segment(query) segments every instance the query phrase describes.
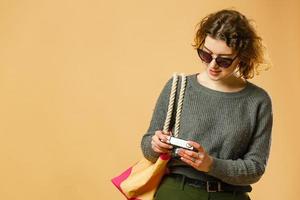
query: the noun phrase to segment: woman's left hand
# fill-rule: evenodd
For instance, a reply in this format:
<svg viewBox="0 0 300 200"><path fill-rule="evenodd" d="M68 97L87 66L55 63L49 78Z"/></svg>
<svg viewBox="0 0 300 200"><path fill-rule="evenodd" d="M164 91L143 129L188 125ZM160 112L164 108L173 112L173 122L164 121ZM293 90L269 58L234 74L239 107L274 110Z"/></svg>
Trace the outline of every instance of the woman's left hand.
<svg viewBox="0 0 300 200"><path fill-rule="evenodd" d="M196 152L180 148L177 153L179 155L180 155L182 161L188 164L196 169L200 171L207 172L209 171L213 161L213 158L207 154L203 147L199 144L195 142L191 141L188 141L190 145L194 147L199 152Z"/></svg>

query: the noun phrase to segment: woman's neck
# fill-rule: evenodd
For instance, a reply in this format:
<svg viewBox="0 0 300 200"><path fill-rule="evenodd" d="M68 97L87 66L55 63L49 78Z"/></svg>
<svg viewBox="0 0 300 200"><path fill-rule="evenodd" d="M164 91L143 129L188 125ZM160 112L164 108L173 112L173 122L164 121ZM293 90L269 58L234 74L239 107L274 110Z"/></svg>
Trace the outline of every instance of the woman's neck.
<svg viewBox="0 0 300 200"><path fill-rule="evenodd" d="M245 79L237 77L238 76L233 75L225 79L216 81L212 80L208 77L206 73L202 72L197 75L197 79L200 84L214 90L225 92L237 92L241 90L245 87L247 83Z"/></svg>

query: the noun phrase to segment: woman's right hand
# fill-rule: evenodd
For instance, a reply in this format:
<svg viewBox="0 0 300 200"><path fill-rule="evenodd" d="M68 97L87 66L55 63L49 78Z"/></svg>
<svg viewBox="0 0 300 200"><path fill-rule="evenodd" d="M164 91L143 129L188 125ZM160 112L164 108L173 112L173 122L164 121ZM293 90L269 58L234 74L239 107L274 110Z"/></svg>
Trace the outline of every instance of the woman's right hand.
<svg viewBox="0 0 300 200"><path fill-rule="evenodd" d="M167 137L173 134L170 132L168 132L164 133L163 131L159 130L157 130L153 136L152 139L151 143L152 147L153 150L158 153L170 153L173 147L173 146L167 143L168 139Z"/></svg>

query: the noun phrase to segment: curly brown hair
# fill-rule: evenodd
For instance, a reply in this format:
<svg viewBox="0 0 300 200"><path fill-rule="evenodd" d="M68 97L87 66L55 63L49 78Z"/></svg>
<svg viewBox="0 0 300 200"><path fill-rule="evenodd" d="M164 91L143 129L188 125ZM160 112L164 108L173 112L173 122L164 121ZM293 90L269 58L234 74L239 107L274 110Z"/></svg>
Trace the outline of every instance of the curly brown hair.
<svg viewBox="0 0 300 200"><path fill-rule="evenodd" d="M251 21L238 11L230 9L225 9L214 13L210 14L201 20L197 25L198 29L195 36L194 41L192 45L195 49L200 48L201 44L208 35L215 39L219 39L225 41L228 47L230 47L238 53L238 57L240 61L238 65L238 72L240 76L246 79L250 79L254 77L254 74L258 74L259 70L258 69L259 66L264 63L264 47L262 44L262 39L257 35L256 31L251 23Z"/></svg>

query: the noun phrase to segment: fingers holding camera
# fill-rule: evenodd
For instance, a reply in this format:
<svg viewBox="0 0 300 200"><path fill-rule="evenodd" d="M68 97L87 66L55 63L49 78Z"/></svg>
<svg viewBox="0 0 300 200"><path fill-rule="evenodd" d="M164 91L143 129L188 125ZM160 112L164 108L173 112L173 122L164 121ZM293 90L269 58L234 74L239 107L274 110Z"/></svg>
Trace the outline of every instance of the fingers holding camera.
<svg viewBox="0 0 300 200"><path fill-rule="evenodd" d="M191 145L199 151L197 152L181 149L177 153L181 156L181 160L186 163L198 170L201 171L207 172L209 171L213 161L213 158L207 154L207 153L201 145L197 143L193 142L192 141Z"/></svg>
<svg viewBox="0 0 300 200"><path fill-rule="evenodd" d="M173 132L164 132L160 130L159 130L155 132L155 135L158 137L161 142L167 143L168 141L168 137L173 134L171 133Z"/></svg>
<svg viewBox="0 0 300 200"><path fill-rule="evenodd" d="M152 141L151 143L152 147L153 150L158 153L168 153L171 151L168 149L166 149L159 146Z"/></svg>
<svg viewBox="0 0 300 200"><path fill-rule="evenodd" d="M173 147L172 145L167 144L168 138L167 138L171 133L172 132L162 133L164 132L159 130L157 131L156 131L152 138L151 144L154 151L158 153L166 153L170 152Z"/></svg>

